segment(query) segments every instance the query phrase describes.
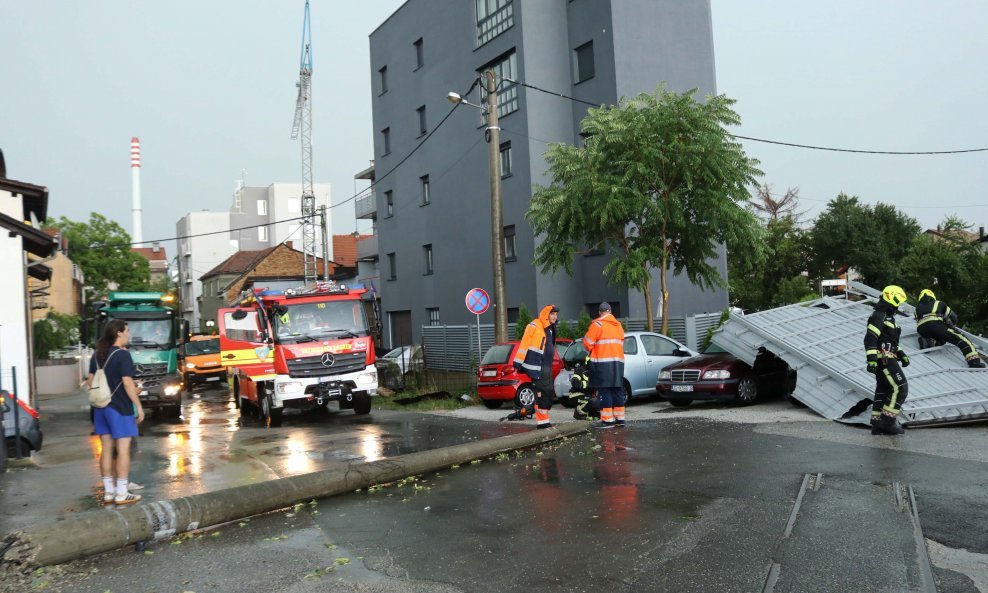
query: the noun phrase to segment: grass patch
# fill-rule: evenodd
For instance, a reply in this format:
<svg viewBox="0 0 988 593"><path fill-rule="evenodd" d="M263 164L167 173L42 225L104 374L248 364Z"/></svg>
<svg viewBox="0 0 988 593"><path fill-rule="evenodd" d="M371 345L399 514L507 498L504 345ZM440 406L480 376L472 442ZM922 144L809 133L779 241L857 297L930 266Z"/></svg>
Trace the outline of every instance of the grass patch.
<svg viewBox="0 0 988 593"><path fill-rule="evenodd" d="M416 411L427 411L454 410L479 405L479 401L475 395L467 393L471 398L465 402L459 399L458 394L453 394L447 399L426 399L422 401L406 404L399 403L400 400L415 397L422 394L413 392L403 392L399 394L388 395L380 394L374 401L374 407L387 410Z"/></svg>

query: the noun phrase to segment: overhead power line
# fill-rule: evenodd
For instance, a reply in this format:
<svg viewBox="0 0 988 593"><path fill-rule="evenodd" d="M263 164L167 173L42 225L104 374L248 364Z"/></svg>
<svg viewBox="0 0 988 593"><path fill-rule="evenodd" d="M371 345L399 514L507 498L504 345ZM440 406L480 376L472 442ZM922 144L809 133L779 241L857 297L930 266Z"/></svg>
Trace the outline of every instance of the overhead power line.
<svg viewBox="0 0 988 593"><path fill-rule="evenodd" d="M988 147L967 149L931 151L889 151L854 149L831 147L827 147L770 140L728 133L733 137L740 139L763 143L799 148L825 151L862 154L901 155L936 155L959 154L983 152L988 152ZM519 81L510 80L515 83L526 88L572 101L594 107L603 107L603 104L580 99Z"/></svg>

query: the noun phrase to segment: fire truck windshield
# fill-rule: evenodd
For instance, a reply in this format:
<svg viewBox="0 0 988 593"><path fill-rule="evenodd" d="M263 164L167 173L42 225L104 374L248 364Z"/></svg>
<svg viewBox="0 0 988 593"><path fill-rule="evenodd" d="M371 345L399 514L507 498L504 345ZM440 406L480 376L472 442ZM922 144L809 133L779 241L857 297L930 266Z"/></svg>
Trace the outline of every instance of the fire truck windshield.
<svg viewBox="0 0 988 593"><path fill-rule="evenodd" d="M276 308L272 315L276 342L284 343L368 336L367 325L361 301L347 300L292 304L287 304Z"/></svg>

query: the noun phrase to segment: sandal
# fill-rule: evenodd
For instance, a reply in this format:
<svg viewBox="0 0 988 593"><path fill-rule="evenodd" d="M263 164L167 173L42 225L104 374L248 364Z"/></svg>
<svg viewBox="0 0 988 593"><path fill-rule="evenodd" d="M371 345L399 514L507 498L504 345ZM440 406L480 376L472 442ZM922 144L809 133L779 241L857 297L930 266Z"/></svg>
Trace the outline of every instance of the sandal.
<svg viewBox="0 0 988 593"><path fill-rule="evenodd" d="M135 503L141 500L141 496L136 494L128 493L124 495L117 495L114 499L115 505L120 506Z"/></svg>

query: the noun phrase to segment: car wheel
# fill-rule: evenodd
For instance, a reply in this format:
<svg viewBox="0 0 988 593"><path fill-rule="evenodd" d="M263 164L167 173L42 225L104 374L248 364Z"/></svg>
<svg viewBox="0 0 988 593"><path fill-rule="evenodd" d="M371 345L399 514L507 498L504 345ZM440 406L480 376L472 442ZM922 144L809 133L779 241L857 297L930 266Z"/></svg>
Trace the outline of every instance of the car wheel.
<svg viewBox="0 0 988 593"><path fill-rule="evenodd" d="M366 415L371 411L372 403L371 396L365 392L360 393L355 393L353 397L353 409L356 415Z"/></svg>
<svg viewBox="0 0 988 593"><path fill-rule="evenodd" d="M758 391L756 382L753 377L748 376L740 378L737 388L736 403L740 405L749 405L754 403L757 397L757 393Z"/></svg>
<svg viewBox="0 0 988 593"><path fill-rule="evenodd" d="M191 382L189 374L183 374L182 378L183 382L183 390L187 393L192 393L193 389L193 386Z"/></svg>
<svg viewBox="0 0 988 593"><path fill-rule="evenodd" d="M515 400L516 407L522 408L524 407L533 408L535 404L535 398L536 394L534 389L531 384L526 384L519 387L516 393Z"/></svg>
<svg viewBox="0 0 988 593"><path fill-rule="evenodd" d="M15 457L16 453L16 438L13 436L6 438L7 456L9 458ZM33 449L30 442L25 437L21 437L21 454L24 456L29 456Z"/></svg>
<svg viewBox="0 0 988 593"><path fill-rule="evenodd" d="M491 409L500 409L504 401L500 400L496 400L482 399L483 402L486 408Z"/></svg>
<svg viewBox="0 0 988 593"><path fill-rule="evenodd" d="M688 407L692 402L692 400L686 399L675 399L673 400L669 400L669 402L672 406L679 407Z"/></svg>
<svg viewBox="0 0 988 593"><path fill-rule="evenodd" d="M624 381L623 383L624 399L626 405L633 398L630 384L628 381Z"/></svg>

